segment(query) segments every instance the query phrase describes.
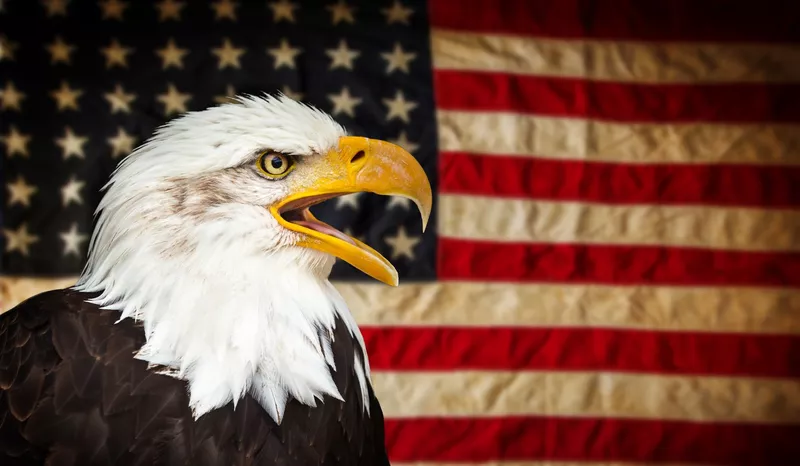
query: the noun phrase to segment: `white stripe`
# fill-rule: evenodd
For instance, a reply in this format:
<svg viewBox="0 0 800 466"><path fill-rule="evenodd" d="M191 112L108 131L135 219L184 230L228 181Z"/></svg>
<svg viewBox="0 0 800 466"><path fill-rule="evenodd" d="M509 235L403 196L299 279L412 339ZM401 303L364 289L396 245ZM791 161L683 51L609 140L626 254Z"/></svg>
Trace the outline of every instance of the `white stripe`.
<svg viewBox="0 0 800 466"><path fill-rule="evenodd" d="M374 371L373 384L385 416L391 418L411 418L424 416L465 417L529 415L548 416L579 416L609 418L626 418L712 422L800 423L800 381L785 379L753 379L740 377L686 376L588 372L455 371L441 372L400 372Z"/></svg>
<svg viewBox="0 0 800 466"><path fill-rule="evenodd" d="M784 288L616 286L596 285L491 283L467 282L405 283L398 287L389 287L379 283L334 282L361 326L526 326L549 327L602 327L680 331L800 334L800 290ZM75 282L74 278L52 279L1 277L0 282L0 301L3 312L30 296L49 290L69 286Z"/></svg>
<svg viewBox="0 0 800 466"><path fill-rule="evenodd" d="M478 326L591 327L681 331L800 334L800 290L783 288L614 286L593 285L492 283L467 282L441 282L432 284L407 284L392 288L379 284L336 283L360 325L383 326Z"/></svg>
<svg viewBox="0 0 800 466"><path fill-rule="evenodd" d="M431 34L432 60L434 69L485 71L638 83L742 83L790 82L800 80L800 48L793 45L765 44L743 44L637 42L590 40L564 40L506 35L481 34L434 29Z"/></svg>
<svg viewBox="0 0 800 466"><path fill-rule="evenodd" d="M631 163L735 163L800 165L800 125L656 124L626 124L575 118L563 118L495 112L473 112L438 110L439 150L445 152L463 152L480 154Z"/></svg>
<svg viewBox="0 0 800 466"><path fill-rule="evenodd" d="M792 210L745 208L726 208L714 206L628 205L613 205L593 203L567 202L460 195L440 194L438 198L439 209L438 230L441 236L465 239L504 242L536 242L655 245L767 251L800 250L800 210Z"/></svg>

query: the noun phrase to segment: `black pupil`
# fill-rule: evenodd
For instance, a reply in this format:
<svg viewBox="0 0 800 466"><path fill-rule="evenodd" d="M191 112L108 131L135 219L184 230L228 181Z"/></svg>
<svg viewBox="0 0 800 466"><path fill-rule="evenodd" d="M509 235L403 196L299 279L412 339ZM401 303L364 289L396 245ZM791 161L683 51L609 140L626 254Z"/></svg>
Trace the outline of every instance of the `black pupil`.
<svg viewBox="0 0 800 466"><path fill-rule="evenodd" d="M283 165L283 161L281 157L276 156L272 158L270 162L271 166L275 169L280 169Z"/></svg>

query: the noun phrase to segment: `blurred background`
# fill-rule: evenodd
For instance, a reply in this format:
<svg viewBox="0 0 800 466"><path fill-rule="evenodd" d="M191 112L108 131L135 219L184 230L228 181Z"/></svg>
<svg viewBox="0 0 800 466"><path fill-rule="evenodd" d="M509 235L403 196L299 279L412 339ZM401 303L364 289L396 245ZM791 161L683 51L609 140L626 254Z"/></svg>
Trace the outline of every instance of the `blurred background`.
<svg viewBox="0 0 800 466"><path fill-rule="evenodd" d="M713 0L373 0L214 0L0 0L0 162L2 170L0 311L42 291L71 285L82 268L99 191L117 163L161 124L181 113L221 103L236 93L282 92L332 113L351 133L393 141L413 153L425 168L437 194L429 229L421 235L418 213L402 200L366 195L349 196L314 208L318 217L366 241L396 264L402 286L385 287L339 261L332 276L362 328L373 368L373 382L387 418L387 443L393 463L426 465L717 464L800 464L800 57L800 2Z"/></svg>

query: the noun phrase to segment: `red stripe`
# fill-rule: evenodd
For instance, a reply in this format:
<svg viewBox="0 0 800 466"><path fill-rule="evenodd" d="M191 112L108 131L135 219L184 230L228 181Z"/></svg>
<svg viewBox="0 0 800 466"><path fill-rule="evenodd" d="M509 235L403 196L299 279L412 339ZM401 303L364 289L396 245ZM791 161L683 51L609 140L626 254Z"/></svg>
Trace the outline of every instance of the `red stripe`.
<svg viewBox="0 0 800 466"><path fill-rule="evenodd" d="M438 28L491 33L500 33L561 38L585 38L678 41L751 41L764 42L785 41L800 42L800 29L797 20L800 11L796 1L766 0L755 3L724 0L520 0L471 0L467 9L460 0L429 0L430 24Z"/></svg>
<svg viewBox="0 0 800 466"><path fill-rule="evenodd" d="M441 153L440 158L439 191L446 193L571 201L599 202L617 204L655 203L670 204L697 204L757 207L800 207L800 190L792 188L800 185L800 167L678 164L630 164L547 159L458 153Z"/></svg>
<svg viewBox="0 0 800 466"><path fill-rule="evenodd" d="M673 374L781 377L800 377L800 337L787 335L769 335L726 333L677 332L590 328L383 327L382 327L362 327L372 369L380 370L481 370L560 370L642 372Z"/></svg>
<svg viewBox="0 0 800 466"><path fill-rule="evenodd" d="M735 251L653 246L564 244L518 243L499 243L449 238L440 238L438 245L438 274L440 279L451 280L462 279L521 282L555 282L660 285L761 286L800 286L800 253L794 252L779 253Z"/></svg>
<svg viewBox="0 0 800 466"><path fill-rule="evenodd" d="M475 418L387 419L385 429L387 446L392 461L460 461L471 462L501 460L666 461L733 465L800 464L800 425L766 425L723 423L719 424L625 419L596 419L528 417Z"/></svg>
<svg viewBox="0 0 800 466"><path fill-rule="evenodd" d="M753 122L800 122L800 84L777 84L749 83L723 84L642 84L613 82L472 71L435 70L435 94L438 108L449 110L492 111L507 111L563 117L591 118L630 122L684 122L707 121L736 123Z"/></svg>

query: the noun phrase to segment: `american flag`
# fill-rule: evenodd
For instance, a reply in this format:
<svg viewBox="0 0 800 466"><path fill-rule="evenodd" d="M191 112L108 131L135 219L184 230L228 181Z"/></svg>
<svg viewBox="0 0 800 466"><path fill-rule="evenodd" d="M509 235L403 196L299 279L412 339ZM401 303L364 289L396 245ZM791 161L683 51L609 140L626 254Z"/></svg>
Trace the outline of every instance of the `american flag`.
<svg viewBox="0 0 800 466"><path fill-rule="evenodd" d="M800 120L800 3L795 1L651 0L488 0L152 1L6 0L0 8L0 137L2 151L2 309L7 309L34 293L71 284L82 267L99 190L118 161L171 116L222 102L231 94L283 91L329 112L353 133L394 141L412 152L426 169L437 194L429 230L421 236L418 215L403 201L366 195L346 197L316 209L317 216L365 240L397 265L402 285L394 289L370 280L345 264L337 264L333 277L362 327L374 371L373 382L387 418L387 443L393 463L424 465L800 464Z"/></svg>

